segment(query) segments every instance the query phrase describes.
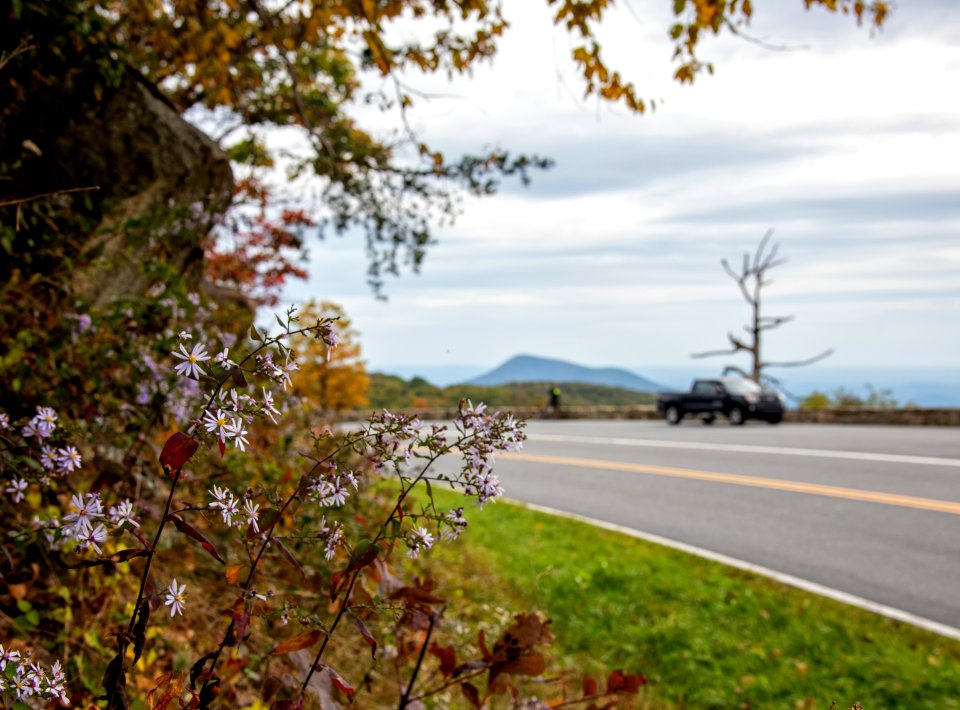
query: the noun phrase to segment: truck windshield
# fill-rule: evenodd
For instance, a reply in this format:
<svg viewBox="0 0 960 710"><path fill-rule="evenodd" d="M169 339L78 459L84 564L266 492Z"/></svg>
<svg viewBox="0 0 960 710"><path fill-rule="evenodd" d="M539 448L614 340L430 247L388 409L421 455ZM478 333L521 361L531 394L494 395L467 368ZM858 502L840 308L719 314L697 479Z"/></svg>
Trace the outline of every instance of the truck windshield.
<svg viewBox="0 0 960 710"><path fill-rule="evenodd" d="M724 384L727 391L732 394L743 395L754 393L758 393L762 391L761 387L756 383L751 380L744 379L725 381Z"/></svg>

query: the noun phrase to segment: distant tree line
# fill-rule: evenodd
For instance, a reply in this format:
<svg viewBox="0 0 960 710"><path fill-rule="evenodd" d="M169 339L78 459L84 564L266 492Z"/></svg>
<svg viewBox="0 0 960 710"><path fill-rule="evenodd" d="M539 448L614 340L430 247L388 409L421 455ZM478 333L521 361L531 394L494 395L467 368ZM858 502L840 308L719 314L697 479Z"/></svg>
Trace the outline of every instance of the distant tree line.
<svg viewBox="0 0 960 710"><path fill-rule="evenodd" d="M402 377L373 372L370 376L371 383L368 395L369 403L372 408L400 409L413 408L453 407L462 399L485 402L489 407L547 407L548 392L553 383L541 382L514 383L497 386L453 385L446 387L437 387L419 376L406 381ZM563 406L626 405L654 404L654 394L593 384L563 383L560 386Z"/></svg>
<svg viewBox="0 0 960 710"><path fill-rule="evenodd" d="M888 389L877 389L868 383L865 387L868 394L862 396L844 387L837 388L831 394L816 390L800 400L800 408L807 410L836 409L886 409L909 408L915 406L911 403L901 404L892 395L892 391Z"/></svg>

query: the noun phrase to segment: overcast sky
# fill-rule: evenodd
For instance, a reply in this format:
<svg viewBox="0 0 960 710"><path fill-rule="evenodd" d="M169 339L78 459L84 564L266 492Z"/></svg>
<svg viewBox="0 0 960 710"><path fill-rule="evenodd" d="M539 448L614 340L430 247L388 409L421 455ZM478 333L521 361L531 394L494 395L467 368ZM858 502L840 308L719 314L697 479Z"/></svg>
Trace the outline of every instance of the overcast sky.
<svg viewBox="0 0 960 710"><path fill-rule="evenodd" d="M821 11L804 11L802 0L759 3L751 34L795 49L775 52L730 36L705 39L701 53L716 63L717 73L684 88L671 81L668 0L621 0L601 35L609 61L635 82L642 95L659 100L656 112L641 117L582 98L581 84L568 60L570 38L551 25L543 2L507 2L511 28L494 63L449 87L418 78L413 85L449 94L417 105L411 118L428 142L451 153L495 146L550 155L557 165L526 188L510 183L496 197L468 201L455 227L439 229L420 273L386 281L387 302L377 301L365 283L365 253L358 237L335 238L312 246L311 281L288 287L286 300L329 299L342 303L362 334L364 354L373 370L458 365L493 366L515 354L527 353L638 370L662 365L690 365L689 353L724 347L728 330L741 330L749 313L734 283L723 273L719 260L753 250L768 227L789 262L776 270L765 300L768 315L796 314L796 321L768 335L767 353L775 359L803 358L833 346L832 366L958 367L960 349L960 3L955 0L900 0L885 29L877 33Z"/></svg>

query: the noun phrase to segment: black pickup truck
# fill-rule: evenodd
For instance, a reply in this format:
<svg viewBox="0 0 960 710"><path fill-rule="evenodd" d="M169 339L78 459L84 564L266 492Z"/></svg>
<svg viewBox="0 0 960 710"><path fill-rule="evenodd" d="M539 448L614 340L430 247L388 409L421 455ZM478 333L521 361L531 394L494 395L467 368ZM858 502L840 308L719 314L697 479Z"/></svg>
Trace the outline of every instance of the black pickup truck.
<svg viewBox="0 0 960 710"><path fill-rule="evenodd" d="M783 402L777 393L763 390L755 381L743 378L719 377L721 378L695 380L690 392L667 392L658 394L656 402L658 410L670 424L678 424L687 415L698 415L704 424L712 424L718 414L723 414L734 425L743 425L747 419L760 419L775 425L783 419Z"/></svg>

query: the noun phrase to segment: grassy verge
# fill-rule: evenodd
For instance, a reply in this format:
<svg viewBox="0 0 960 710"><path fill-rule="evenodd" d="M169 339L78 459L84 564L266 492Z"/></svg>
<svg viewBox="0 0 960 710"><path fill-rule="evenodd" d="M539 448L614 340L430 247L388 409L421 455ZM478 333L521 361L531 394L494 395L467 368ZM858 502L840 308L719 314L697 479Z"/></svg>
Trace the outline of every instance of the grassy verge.
<svg viewBox="0 0 960 710"><path fill-rule="evenodd" d="M833 700L843 709L859 701L865 710L884 708L960 708L960 643L750 574L591 526L502 503L471 514L469 529L458 545L439 545L431 556L436 575L453 575L465 598L489 608L540 609L552 618L557 638L554 650L564 664L591 674L618 667L647 675L653 685L652 707L730 708L829 708ZM460 495L434 490L438 503L456 505Z"/></svg>

